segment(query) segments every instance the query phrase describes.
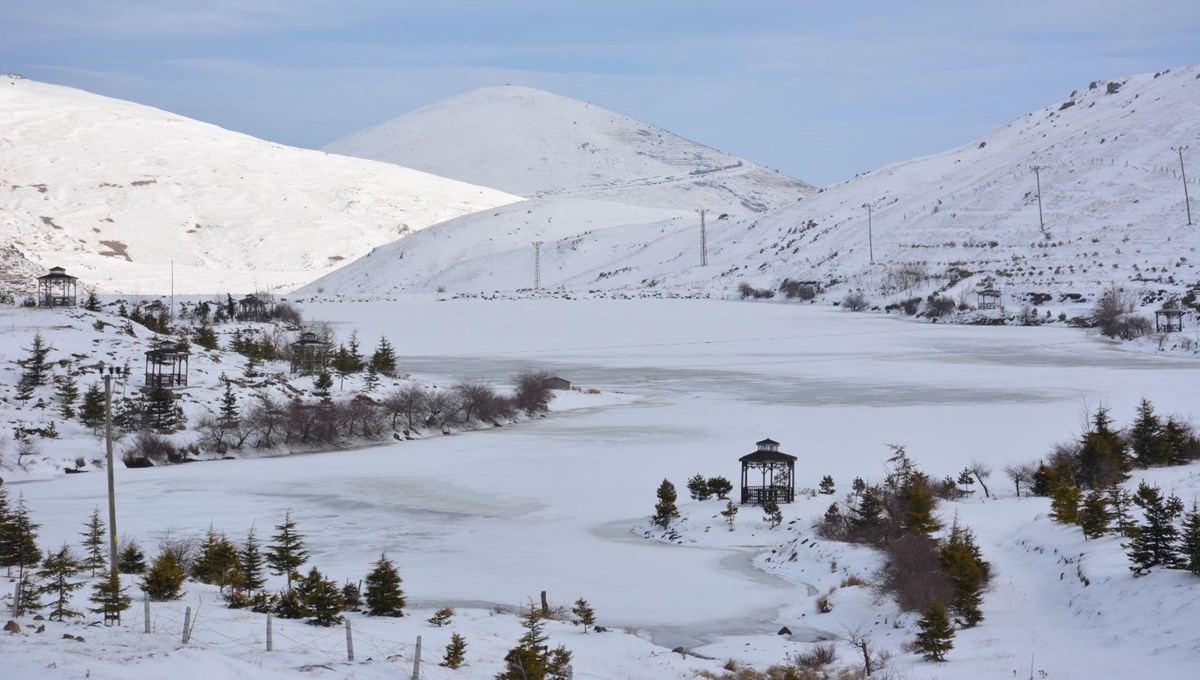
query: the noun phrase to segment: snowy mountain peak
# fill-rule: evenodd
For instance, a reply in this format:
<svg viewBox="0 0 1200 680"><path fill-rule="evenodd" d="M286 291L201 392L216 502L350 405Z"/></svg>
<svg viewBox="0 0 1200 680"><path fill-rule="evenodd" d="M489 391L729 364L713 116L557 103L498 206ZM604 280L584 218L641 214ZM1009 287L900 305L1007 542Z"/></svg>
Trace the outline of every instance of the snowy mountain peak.
<svg viewBox="0 0 1200 680"><path fill-rule="evenodd" d="M792 203L812 192L812 187L796 179L683 138L653 126L585 102L529 87L504 86L482 88L457 95L337 140L323 149L330 152L394 163L530 197L562 197L610 200L654 208L694 208L702 206L721 211L757 212Z"/></svg>
<svg viewBox="0 0 1200 680"><path fill-rule="evenodd" d="M264 291L296 287L363 255L375 247L440 221L519 200L516 196L396 166L282 146L149 107L11 76L0 78L0 229L12 251L0 252L0 261L15 264L28 290L30 267L64 266L84 284L109 292L145 293L186 292ZM0 282L21 289L20 281Z"/></svg>

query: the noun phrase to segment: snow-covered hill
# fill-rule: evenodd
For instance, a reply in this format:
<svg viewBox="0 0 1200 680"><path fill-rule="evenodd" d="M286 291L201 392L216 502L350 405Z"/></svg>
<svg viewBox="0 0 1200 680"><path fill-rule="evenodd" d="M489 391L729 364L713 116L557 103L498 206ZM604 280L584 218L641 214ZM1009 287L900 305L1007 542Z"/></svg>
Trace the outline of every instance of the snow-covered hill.
<svg viewBox="0 0 1200 680"><path fill-rule="evenodd" d="M1100 288L1116 281L1157 296L1160 289L1176 294L1196 282L1200 226L1188 226L1176 146L1192 146L1185 152L1194 223L1200 218L1200 64L1157 73L1092 82L1052 104L964 146L940 154L888 166L825 189L799 203L767 214L708 220L709 267L700 267L698 221L695 217L639 227L623 226L564 236L543 246L543 286L568 290L669 288L728 293L741 282L772 288L784 278L819 281L829 287L832 300L860 287L872 303L885 304L940 288L968 272L974 275L949 289L949 295L974 299L969 290L985 275L995 276L1008 306L1017 305L1039 291L1056 297L1079 292L1083 301ZM455 292L528 287L532 248L526 239L515 249L465 263L426 280L421 289L443 287ZM385 258L376 258L371 267L347 268L329 292L370 293L370 287L351 280L353 272L370 270L375 281L402 276ZM411 249L404 265L416 260L461 261L443 252ZM1040 226L1037 183L1040 179L1044 229Z"/></svg>
<svg viewBox="0 0 1200 680"><path fill-rule="evenodd" d="M152 108L8 75L0 79L0 243L6 261L20 262L21 255L41 270L57 265L104 292L159 293L170 290L173 260L175 292L244 292L296 287L363 255L376 246L443 220L520 200L516 196L392 165L281 146Z"/></svg>
<svg viewBox="0 0 1200 680"><path fill-rule="evenodd" d="M760 212L794 202L814 191L806 183L625 116L577 100L526 87L504 86L478 89L437 102L381 124L346 136L325 147L326 151L394 163L530 197L562 197L602 199L649 207L691 209L704 207L721 212Z"/></svg>

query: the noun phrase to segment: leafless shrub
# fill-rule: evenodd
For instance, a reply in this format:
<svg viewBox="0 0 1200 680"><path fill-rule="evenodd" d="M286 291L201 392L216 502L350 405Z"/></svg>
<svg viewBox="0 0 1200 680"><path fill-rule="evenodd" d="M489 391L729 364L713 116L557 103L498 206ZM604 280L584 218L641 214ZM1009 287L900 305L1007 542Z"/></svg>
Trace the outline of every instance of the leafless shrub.
<svg viewBox="0 0 1200 680"><path fill-rule="evenodd" d="M742 299L752 298L757 299L769 299L774 297L775 291L768 289L760 289L754 287L750 284L744 281L738 284L738 291Z"/></svg>
<svg viewBox="0 0 1200 680"><path fill-rule="evenodd" d="M817 670L833 664L837 658L836 647L831 643L820 643L812 646L809 650L789 656L789 662L794 666L806 669Z"/></svg>
<svg viewBox="0 0 1200 680"><path fill-rule="evenodd" d="M1037 463L1024 463L1007 465L1004 471L1009 480L1013 482L1017 496L1020 497L1022 487L1025 487L1027 491L1032 483L1034 474L1037 469Z"/></svg>
<svg viewBox="0 0 1200 680"><path fill-rule="evenodd" d="M924 609L933 601L951 602L955 593L953 583L938 559L937 543L933 538L919 534L905 534L884 544L887 560L876 576L876 588L882 594L895 596L898 604L905 611L918 611Z"/></svg>
<svg viewBox="0 0 1200 680"><path fill-rule="evenodd" d="M780 284L779 289L787 299L811 300L815 298L818 291L812 284L788 279L784 279Z"/></svg>
<svg viewBox="0 0 1200 680"><path fill-rule="evenodd" d="M929 294L925 302L925 313L928 317L937 318L947 315L953 312L956 306L954 300L948 296L935 294Z"/></svg>
<svg viewBox="0 0 1200 680"><path fill-rule="evenodd" d="M143 430L138 432L134 439L122 453L122 459L128 467L144 467L147 461L153 464L161 464L165 463L176 464L186 461L184 453L168 438L152 430Z"/></svg>
<svg viewBox="0 0 1200 680"><path fill-rule="evenodd" d="M291 304L286 302L279 302L273 308L271 314L272 318L294 327L299 327L303 326L303 318L298 308Z"/></svg>
<svg viewBox="0 0 1200 680"><path fill-rule="evenodd" d="M553 397L553 393L547 385L547 381L552 377L549 372L542 370L527 370L518 375L516 381L516 387L513 398L515 407L529 415L533 415L547 411L549 402Z"/></svg>
<svg viewBox="0 0 1200 680"><path fill-rule="evenodd" d="M883 285L885 289L897 291L911 292L918 285L929 278L928 271L925 265L918 263L907 263L891 267L885 272Z"/></svg>
<svg viewBox="0 0 1200 680"><path fill-rule="evenodd" d="M494 422L512 417L514 410L512 401L506 397L497 393L493 386L485 383L469 381L462 381L453 386L452 391L457 398L458 406L457 412L459 419L463 422L477 421L482 422Z"/></svg>
<svg viewBox="0 0 1200 680"><path fill-rule="evenodd" d="M868 303L864 294L859 290L848 292L842 301L841 306L852 311L862 311L868 307Z"/></svg>
<svg viewBox="0 0 1200 680"><path fill-rule="evenodd" d="M414 385L391 392L382 398L381 403L383 410L391 417L391 425L393 429L402 429L407 432L418 430L428 417L427 394L425 390Z"/></svg>

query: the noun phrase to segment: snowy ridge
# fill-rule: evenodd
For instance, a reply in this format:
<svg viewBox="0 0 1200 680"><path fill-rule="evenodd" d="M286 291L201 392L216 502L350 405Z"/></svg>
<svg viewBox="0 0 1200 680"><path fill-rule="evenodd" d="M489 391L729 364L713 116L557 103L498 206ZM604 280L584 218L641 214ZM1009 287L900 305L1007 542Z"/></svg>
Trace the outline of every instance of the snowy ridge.
<svg viewBox="0 0 1200 680"><path fill-rule="evenodd" d="M516 196L396 166L281 146L151 108L8 75L0 82L0 245L14 248L43 272L50 266L63 266L84 284L107 292L164 293L170 290L173 259L175 292L264 291L296 287L367 253L373 247L450 218L520 200Z"/></svg>
<svg viewBox="0 0 1200 680"><path fill-rule="evenodd" d="M599 107L533 88L506 86L482 88L449 98L345 137L323 147L330 152L394 163L530 197L562 197L603 199L650 207L692 209L703 207L721 211L760 212L794 202L814 191L807 183Z"/></svg>
<svg viewBox="0 0 1200 680"><path fill-rule="evenodd" d="M978 140L943 153L888 166L825 189L795 205L763 215L708 219L709 267L700 268L698 218L641 228L625 227L573 235L542 247L563 257L543 273L542 286L570 291L659 288L727 294L743 281L772 289L783 278L820 281L837 300L849 290L862 289L873 304L885 304L945 285L952 267L975 274L947 292L953 296L967 295L985 274L995 277L1008 305L1020 305L1031 293L1088 294L1115 281L1157 296L1177 294L1195 282L1200 230L1187 224L1176 146L1191 144L1188 168L1195 168L1200 146L1200 64L1153 74L1097 81ZM504 290L528 286L529 274L497 275L533 258L530 245L522 251L494 255L511 262L478 261L430 279L420 288L444 287L452 291ZM911 263L930 279L908 288L898 285L895 272ZM1188 173L1194 222L1200 223L1200 169ZM352 283L348 267L334 292L370 292ZM1036 182L1040 177L1045 230L1039 226ZM871 205L872 244L868 244L867 204ZM390 272L374 271L375 278L390 276Z"/></svg>

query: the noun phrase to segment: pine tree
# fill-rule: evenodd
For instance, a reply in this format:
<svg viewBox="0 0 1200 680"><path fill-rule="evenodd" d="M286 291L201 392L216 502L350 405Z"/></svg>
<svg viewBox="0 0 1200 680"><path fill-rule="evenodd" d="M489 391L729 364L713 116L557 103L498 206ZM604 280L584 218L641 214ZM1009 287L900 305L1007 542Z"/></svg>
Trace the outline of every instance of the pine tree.
<svg viewBox="0 0 1200 680"><path fill-rule="evenodd" d="M735 519L738 512L738 508L731 500L727 500L726 508L720 512L721 515L727 523L730 531L734 531L735 527Z"/></svg>
<svg viewBox="0 0 1200 680"><path fill-rule="evenodd" d="M216 350L219 346L219 341L215 332L210 325L204 324L195 330L194 339L196 345L208 350ZM205 309L208 307L202 307Z"/></svg>
<svg viewBox="0 0 1200 680"><path fill-rule="evenodd" d="M1112 519L1112 514L1110 510L1108 497L1100 491L1094 490L1087 494L1078 513L1078 523L1082 530L1085 537L1091 539L1098 538L1108 533Z"/></svg>
<svg viewBox="0 0 1200 680"><path fill-rule="evenodd" d="M1191 509L1183 516L1179 554L1181 566L1196 575L1200 575L1200 509L1194 500Z"/></svg>
<svg viewBox="0 0 1200 680"><path fill-rule="evenodd" d="M105 614L106 619L111 618L119 620L120 613L130 608L133 599L127 594L127 589L123 587L118 576L110 572L108 576L103 578L94 584L93 592L89 599L97 607L89 609L90 613Z"/></svg>
<svg viewBox="0 0 1200 680"><path fill-rule="evenodd" d="M91 384L85 392L79 414L81 424L95 431L105 423L105 396L103 390L96 384Z"/></svg>
<svg viewBox="0 0 1200 680"><path fill-rule="evenodd" d="M177 548L170 547L164 547L152 562L141 582L141 588L146 594L149 599L156 601L165 601L177 599L181 596L181 588L186 577L182 556Z"/></svg>
<svg viewBox="0 0 1200 680"><path fill-rule="evenodd" d="M121 573L132 574L140 574L144 573L146 569L145 556L136 541L129 541L119 553L118 564L118 568Z"/></svg>
<svg viewBox="0 0 1200 680"><path fill-rule="evenodd" d="M706 477L698 473L688 479L687 486L691 499L699 501L708 500L712 494L709 488Z"/></svg>
<svg viewBox="0 0 1200 680"><path fill-rule="evenodd" d="M96 575L97 570L102 570L106 567L105 525L101 518L98 508L95 508L85 527L85 531L80 534L83 538L84 556L82 567L90 570L92 578Z"/></svg>
<svg viewBox="0 0 1200 680"><path fill-rule="evenodd" d="M765 501L762 506L764 514L764 521L773 529L778 527L783 522L783 515L778 503L772 498Z"/></svg>
<svg viewBox="0 0 1200 680"><path fill-rule="evenodd" d="M1154 412L1151 403L1144 397L1139 403L1137 415L1129 431L1130 449L1138 465L1142 467L1150 467L1165 464L1167 460L1167 452L1162 430L1162 423Z"/></svg>
<svg viewBox="0 0 1200 680"><path fill-rule="evenodd" d="M861 529L877 525L881 520L883 509L880 493L876 486L864 486L858 493L858 504L850 509L850 525L857 529Z"/></svg>
<svg viewBox="0 0 1200 680"><path fill-rule="evenodd" d="M314 380L314 395L322 397L328 397L333 384L332 377L328 371L322 369Z"/></svg>
<svg viewBox="0 0 1200 680"><path fill-rule="evenodd" d="M1128 538L1133 536L1137 527L1130 513L1132 502L1131 494L1118 485L1113 485L1106 490L1106 496L1111 516L1111 521L1120 535Z"/></svg>
<svg viewBox="0 0 1200 680"><path fill-rule="evenodd" d="M368 366L367 371L363 379L363 388L365 392L372 392L379 387L379 375L373 366Z"/></svg>
<svg viewBox="0 0 1200 680"><path fill-rule="evenodd" d="M373 354L370 361L370 366L376 373L391 377L395 376L397 365L397 360L394 350L386 337L382 337Z"/></svg>
<svg viewBox="0 0 1200 680"><path fill-rule="evenodd" d="M1112 422L1105 407L1100 407L1093 416L1091 430L1084 434L1078 454L1079 470L1079 482L1091 489L1100 489L1124 480L1132 466L1125 442L1111 426Z"/></svg>
<svg viewBox="0 0 1200 680"><path fill-rule="evenodd" d="M42 564L40 575L43 582L39 592L53 596L50 606L49 619L62 621L66 618L82 616L82 614L70 609L71 593L83 587L84 582L71 580L80 572L80 566L71 553L69 546L65 545L57 552L48 552Z"/></svg>
<svg viewBox="0 0 1200 680"><path fill-rule="evenodd" d="M728 494L732 491L733 487L732 483L726 478L722 476L716 476L708 479L707 483L709 491L721 500L728 500Z"/></svg>
<svg viewBox="0 0 1200 680"><path fill-rule="evenodd" d="M287 579L287 590L291 591L293 578L298 575L298 569L307 562L309 552L305 549L302 535L297 532L295 523L292 519L289 509L282 524L276 526L277 533L272 537L273 543L269 545L265 558L271 572L277 575L285 575Z"/></svg>
<svg viewBox="0 0 1200 680"><path fill-rule="evenodd" d="M1166 454L1166 465L1184 465L1200 456L1200 444L1191 426L1178 420L1171 416L1163 427L1162 439Z"/></svg>
<svg viewBox="0 0 1200 680"><path fill-rule="evenodd" d="M406 601L401 587L402 580L395 566L385 553L381 553L379 560L375 563L374 567L365 579L366 586L365 597L369 615L376 616L401 617Z"/></svg>
<svg viewBox="0 0 1200 680"><path fill-rule="evenodd" d="M922 654L927 660L936 661L945 661L945 656L953 647L952 641L955 634L954 629L949 620L946 607L940 602L934 601L924 610L921 618L918 622L919 632L913 646L914 650Z"/></svg>
<svg viewBox="0 0 1200 680"><path fill-rule="evenodd" d="M15 509L8 513L7 520L0 529L0 565L6 568L10 575L12 567L16 567L23 573L26 568L37 564L41 556L40 550L37 545L37 530L40 526L31 520L22 494L18 499Z"/></svg>
<svg viewBox="0 0 1200 680"><path fill-rule="evenodd" d="M658 501L655 506L655 514L650 518L653 523L664 529L668 527L672 519L679 517L679 513L676 504L676 490L673 484L668 480L664 479L657 491Z"/></svg>
<svg viewBox="0 0 1200 680"><path fill-rule="evenodd" d="M574 623L583 626L584 632L587 633L589 627L595 625L595 616L594 611L588 602L583 598L579 598L575 603L571 611L574 616Z"/></svg>
<svg viewBox="0 0 1200 680"><path fill-rule="evenodd" d="M62 376L56 380L56 395L60 403L60 415L65 419L70 419L75 417L74 403L79 398L79 390L77 384L71 376Z"/></svg>
<svg viewBox="0 0 1200 680"><path fill-rule="evenodd" d="M211 525L199 549L199 553L193 561L191 569L191 577L203 583L220 586L223 590L226 586L240 587L243 582L243 575L240 566L238 547L228 539L224 533L217 533Z"/></svg>
<svg viewBox="0 0 1200 680"><path fill-rule="evenodd" d="M340 588L336 581L326 578L314 565L307 574L297 579L295 592L305 610L308 624L326 627L340 623L343 619L340 613L344 602Z"/></svg>
<svg viewBox="0 0 1200 680"><path fill-rule="evenodd" d="M160 385L155 385L144 398L143 409L143 423L145 427L160 430L170 430L174 428L176 418L174 404L174 396L170 390Z"/></svg>
<svg viewBox="0 0 1200 680"><path fill-rule="evenodd" d="M17 398L23 401L30 399L35 388L46 384L50 368L47 357L54 348L46 344L40 333L35 334L31 346L25 349L30 353L26 359L16 361L23 368L18 387L18 394Z"/></svg>
<svg viewBox="0 0 1200 680"><path fill-rule="evenodd" d="M450 641L446 648L443 660L439 665L453 669L456 669L465 663L466 642L464 637L457 633L453 633Z"/></svg>
<svg viewBox="0 0 1200 680"><path fill-rule="evenodd" d="M543 631L544 624L538 609L531 604L528 613L523 617L522 626L527 631L520 639L517 645L506 654L504 670L495 676L496 680L566 680L568 667L571 659L571 653L561 646L551 649L547 643L549 638Z"/></svg>
<svg viewBox="0 0 1200 680"><path fill-rule="evenodd" d="M901 523L904 528L912 532L928 535L941 528L941 523L934 517L933 513L937 500L932 491L927 474L914 470L906 476L899 489L899 498L904 506L904 515Z"/></svg>
<svg viewBox="0 0 1200 680"><path fill-rule="evenodd" d="M970 529L960 525L956 518L946 539L942 541L939 547L939 560L946 569L954 586L955 594L950 606L964 627L973 627L983 620L982 606L982 595L991 577L991 566L983 559L973 533Z"/></svg>
<svg viewBox="0 0 1200 680"><path fill-rule="evenodd" d="M1061 483L1052 491L1050 517L1055 521L1065 524L1077 524L1079 520L1079 507L1082 497L1082 491L1079 487L1069 483Z"/></svg>
<svg viewBox="0 0 1200 680"><path fill-rule="evenodd" d="M1143 510L1144 524L1139 525L1130 543L1126 545L1128 556L1133 563L1130 568L1138 575L1147 574L1150 568L1156 566L1173 567L1178 566L1179 557L1175 547L1178 540L1178 531L1172 522L1182 513L1182 502L1173 495L1164 499L1159 489L1142 482L1134 493L1133 503Z"/></svg>
<svg viewBox="0 0 1200 680"><path fill-rule="evenodd" d="M238 553L238 560L243 582L243 587L248 590L255 591L262 589L265 584L264 565L264 558L262 554L252 526L248 532L247 536Z"/></svg>
<svg viewBox="0 0 1200 680"><path fill-rule="evenodd" d="M452 608L439 608L427 621L427 622L437 627L441 627L447 625L450 621L455 612Z"/></svg>
<svg viewBox="0 0 1200 680"><path fill-rule="evenodd" d="M234 424L239 420L239 412L237 400L232 390L232 385L230 380L222 373L218 380L225 385L221 403L219 410L221 424L227 426Z"/></svg>
<svg viewBox="0 0 1200 680"><path fill-rule="evenodd" d="M833 478L829 475L825 475L821 480L818 489L818 493L824 495L833 495L835 492L835 486Z"/></svg>
<svg viewBox="0 0 1200 680"><path fill-rule="evenodd" d="M94 289L89 289L83 308L92 312L98 312L100 308L100 304L98 298Z"/></svg>

